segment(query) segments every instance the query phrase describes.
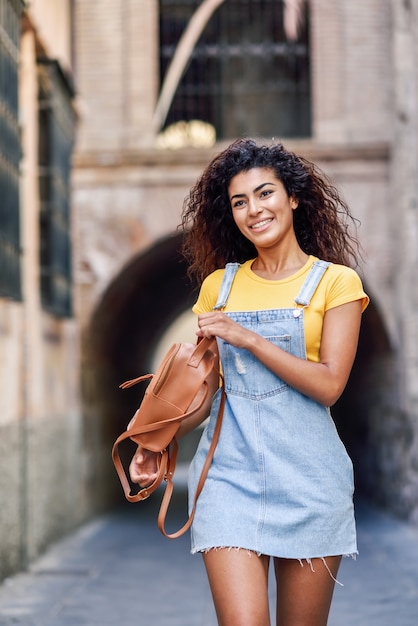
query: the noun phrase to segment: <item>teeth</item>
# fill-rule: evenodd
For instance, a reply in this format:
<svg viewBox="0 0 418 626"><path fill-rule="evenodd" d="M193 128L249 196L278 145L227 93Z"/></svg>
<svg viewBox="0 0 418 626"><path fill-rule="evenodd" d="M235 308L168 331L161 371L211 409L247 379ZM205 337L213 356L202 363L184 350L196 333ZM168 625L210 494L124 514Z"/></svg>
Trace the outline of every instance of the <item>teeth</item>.
<svg viewBox="0 0 418 626"><path fill-rule="evenodd" d="M263 227L265 225L271 221L271 217L270 219L266 219L251 226L252 229L255 229Z"/></svg>

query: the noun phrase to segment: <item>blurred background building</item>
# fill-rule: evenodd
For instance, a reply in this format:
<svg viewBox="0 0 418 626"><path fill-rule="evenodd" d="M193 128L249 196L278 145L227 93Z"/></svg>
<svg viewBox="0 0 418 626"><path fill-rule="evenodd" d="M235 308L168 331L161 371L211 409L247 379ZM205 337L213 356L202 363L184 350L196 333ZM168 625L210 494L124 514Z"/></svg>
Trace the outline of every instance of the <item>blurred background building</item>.
<svg viewBox="0 0 418 626"><path fill-rule="evenodd" d="M365 252L360 272L372 302L364 317L359 349L349 386L333 410L337 425L354 461L358 488L376 503L418 524L418 288L415 276L418 258L418 63L418 0L307 0L31 0L0 0L0 500L0 577L22 568L51 542L87 518L115 505L123 496L110 459L111 443L126 425L139 400L139 390L120 392L119 382L150 370L159 352L173 339L195 339L188 311L197 294L186 279L178 225L184 197L208 161L235 137L250 136L278 141L319 164L341 190L361 225L358 233Z"/></svg>

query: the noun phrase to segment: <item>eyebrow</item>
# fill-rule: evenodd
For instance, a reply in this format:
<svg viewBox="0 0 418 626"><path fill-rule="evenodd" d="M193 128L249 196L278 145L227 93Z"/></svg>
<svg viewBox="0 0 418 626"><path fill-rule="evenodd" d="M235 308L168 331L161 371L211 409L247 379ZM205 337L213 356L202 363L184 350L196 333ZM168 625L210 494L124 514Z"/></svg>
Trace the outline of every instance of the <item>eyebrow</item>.
<svg viewBox="0 0 418 626"><path fill-rule="evenodd" d="M272 182L266 182L257 186L253 191L255 193L261 190L264 186L269 185L277 186ZM231 201L235 198L240 198L245 197L246 194L233 194L235 195L231 196L230 201Z"/></svg>

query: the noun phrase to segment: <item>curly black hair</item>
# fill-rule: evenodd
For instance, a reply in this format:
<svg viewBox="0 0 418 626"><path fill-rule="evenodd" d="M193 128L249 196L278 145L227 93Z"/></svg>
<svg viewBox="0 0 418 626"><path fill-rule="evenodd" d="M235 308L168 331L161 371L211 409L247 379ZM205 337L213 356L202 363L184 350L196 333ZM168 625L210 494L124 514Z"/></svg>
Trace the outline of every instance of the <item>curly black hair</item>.
<svg viewBox="0 0 418 626"><path fill-rule="evenodd" d="M350 232L349 225L355 226L356 222L347 205L325 174L310 161L287 150L279 142L269 145L259 144L251 139L238 139L210 162L184 201L181 225L185 233L182 251L189 266L188 275L200 283L208 274L230 262L242 263L258 255L253 244L242 235L234 221L228 191L231 179L238 174L254 168L270 168L282 183L288 195L298 200L298 207L293 212L294 227L297 240L303 251L327 261L348 265L356 265L360 249L357 238Z"/></svg>

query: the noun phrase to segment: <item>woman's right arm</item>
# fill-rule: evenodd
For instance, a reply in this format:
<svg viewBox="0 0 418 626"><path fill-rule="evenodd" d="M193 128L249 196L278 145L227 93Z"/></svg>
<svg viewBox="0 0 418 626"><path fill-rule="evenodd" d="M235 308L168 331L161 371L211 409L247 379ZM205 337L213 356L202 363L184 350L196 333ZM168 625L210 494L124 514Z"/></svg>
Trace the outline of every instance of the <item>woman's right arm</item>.
<svg viewBox="0 0 418 626"><path fill-rule="evenodd" d="M139 445L129 466L129 471L132 482L143 484L143 486L147 486L152 483L156 476L157 472L157 465L158 453L154 453L146 450ZM180 439L200 425L209 415L214 393L219 386L219 375L213 371L209 383L209 392L201 408L187 420L183 421L177 433L177 438ZM216 301L216 297L222 280L223 271L218 270L204 280L195 307L200 311L202 310L211 311Z"/></svg>
<svg viewBox="0 0 418 626"><path fill-rule="evenodd" d="M137 483L145 487L151 484L155 479L157 475L157 461L159 453L150 451L138 446L129 466L129 472L132 482ZM214 394L219 386L219 375L217 371L213 370L208 381L208 392L205 400L199 410L186 420L183 421L176 435L177 439L180 439L197 427L209 416Z"/></svg>
<svg viewBox="0 0 418 626"><path fill-rule="evenodd" d="M129 466L129 472L132 482L139 484L144 487L148 486L154 481L157 476L157 461L160 453L150 451L139 445L138 446ZM200 412L182 423L175 438L180 439L197 427L208 417L210 411L211 399L210 403L206 402L205 405Z"/></svg>
<svg viewBox="0 0 418 626"><path fill-rule="evenodd" d="M157 465L158 453L149 451L141 446L138 446L129 466L129 471L130 477L133 483L137 483L143 487L147 487L154 481L157 476Z"/></svg>

